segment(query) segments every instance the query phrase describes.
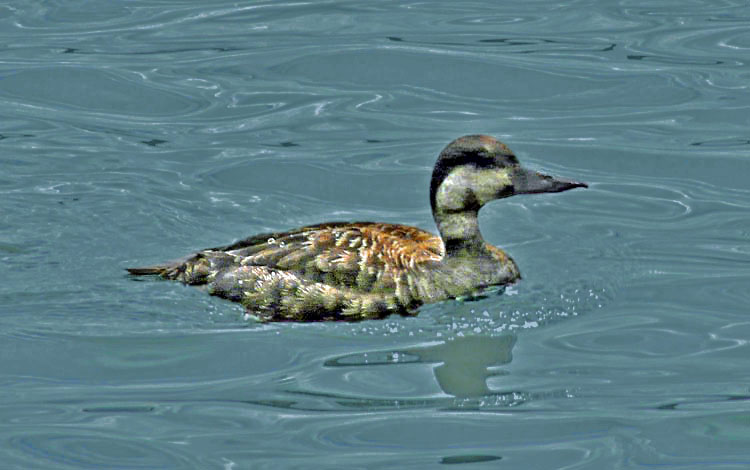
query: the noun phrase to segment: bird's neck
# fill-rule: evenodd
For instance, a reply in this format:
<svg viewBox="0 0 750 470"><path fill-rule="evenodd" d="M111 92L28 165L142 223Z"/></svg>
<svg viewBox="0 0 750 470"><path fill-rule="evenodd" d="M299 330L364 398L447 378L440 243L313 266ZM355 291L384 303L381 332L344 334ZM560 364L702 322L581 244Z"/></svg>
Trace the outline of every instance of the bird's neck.
<svg viewBox="0 0 750 470"><path fill-rule="evenodd" d="M454 169L438 184L431 188L431 204L434 218L444 244L446 257L486 257L491 255L479 230L478 217L478 212L485 203L498 197L496 187L497 173L480 170L469 166L463 166Z"/></svg>
<svg viewBox="0 0 750 470"><path fill-rule="evenodd" d="M459 257L466 256L473 257L486 255L490 255L480 231L478 223L478 210L470 209L458 211L451 211L439 210L434 213L434 217L445 248L446 257Z"/></svg>

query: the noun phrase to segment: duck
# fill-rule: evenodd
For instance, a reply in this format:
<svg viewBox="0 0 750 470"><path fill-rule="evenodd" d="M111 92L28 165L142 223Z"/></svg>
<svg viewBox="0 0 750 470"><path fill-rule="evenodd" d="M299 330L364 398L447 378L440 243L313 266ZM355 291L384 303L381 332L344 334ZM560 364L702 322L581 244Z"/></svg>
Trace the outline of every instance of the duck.
<svg viewBox="0 0 750 470"><path fill-rule="evenodd" d="M133 276L154 275L192 285L205 285L210 294L241 303L249 314L261 322L282 321L308 322L325 321L355 321L385 318L391 314L416 315L423 304L474 296L493 286L504 286L520 280L521 274L514 260L501 249L486 242L479 229L478 214L481 208L491 201L524 194L553 193L588 187L585 183L557 178L522 167L514 153L502 142L488 135L467 135L453 140L439 154L432 173L429 196L433 216L439 235L406 225L374 222L331 222L305 226L288 231L257 234L224 246L201 250L182 259L153 266L126 269Z"/></svg>

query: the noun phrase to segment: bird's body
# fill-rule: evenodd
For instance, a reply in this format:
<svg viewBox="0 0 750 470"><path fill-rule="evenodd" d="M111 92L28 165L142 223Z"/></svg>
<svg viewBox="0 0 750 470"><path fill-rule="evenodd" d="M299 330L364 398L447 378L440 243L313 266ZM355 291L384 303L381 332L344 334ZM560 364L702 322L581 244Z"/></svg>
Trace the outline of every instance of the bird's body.
<svg viewBox="0 0 750 470"><path fill-rule="evenodd" d="M485 242L479 233L477 215L479 208L488 201L516 193L514 185L528 186L524 192L555 192L586 185L559 180L521 169L510 150L501 143L487 136L466 136L453 142L442 152L434 170L430 196L434 217L441 233L440 237L414 227L393 224L364 222L333 222L299 228L291 231L256 235L224 247L202 250L186 259L154 267L128 269L134 275L155 274L189 284L208 284L211 294L242 303L248 311L267 321L357 320L379 318L395 313L412 315L421 304L472 294L488 286L508 284L521 277L515 262L501 250Z"/></svg>

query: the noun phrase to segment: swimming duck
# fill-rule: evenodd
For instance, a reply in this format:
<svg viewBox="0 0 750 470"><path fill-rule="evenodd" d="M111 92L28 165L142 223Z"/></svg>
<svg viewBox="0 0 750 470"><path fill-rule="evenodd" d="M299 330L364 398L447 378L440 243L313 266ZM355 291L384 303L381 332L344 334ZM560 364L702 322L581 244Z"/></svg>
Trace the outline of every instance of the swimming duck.
<svg viewBox="0 0 750 470"><path fill-rule="evenodd" d="M521 277L516 263L502 250L485 242L478 227L478 211L489 201L519 194L560 192L579 187L588 187L585 183L563 180L522 168L513 152L504 144L492 137L484 135L469 135L453 140L440 154L433 170L430 188L431 208L440 236L409 226L385 223L359 222L334 222L308 226L288 231L255 235L226 246L202 250L182 260L151 267L127 269L132 275L156 275L194 285L207 284L210 294L242 303L250 313L263 321L287 321L360 320L382 318L391 314L414 315L419 305L474 294L487 287L512 283Z"/></svg>

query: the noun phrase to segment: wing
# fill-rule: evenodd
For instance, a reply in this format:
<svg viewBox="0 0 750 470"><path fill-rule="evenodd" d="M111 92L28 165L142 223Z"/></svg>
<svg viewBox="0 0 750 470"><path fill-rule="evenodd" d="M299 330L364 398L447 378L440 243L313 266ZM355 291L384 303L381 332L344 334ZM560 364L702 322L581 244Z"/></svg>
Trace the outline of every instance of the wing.
<svg viewBox="0 0 750 470"><path fill-rule="evenodd" d="M263 266L295 273L310 281L362 291L375 292L395 289L399 291L408 287L410 274L417 272L431 263L439 262L443 256L443 246L439 237L419 229L402 225L364 222L350 223L338 223L334 222L300 228L289 232L271 233L256 235L226 246L204 251L203 253L224 252L239 260L240 266Z"/></svg>

